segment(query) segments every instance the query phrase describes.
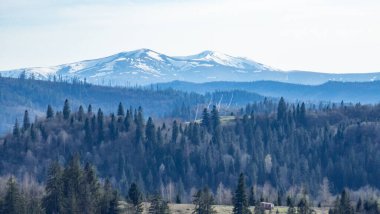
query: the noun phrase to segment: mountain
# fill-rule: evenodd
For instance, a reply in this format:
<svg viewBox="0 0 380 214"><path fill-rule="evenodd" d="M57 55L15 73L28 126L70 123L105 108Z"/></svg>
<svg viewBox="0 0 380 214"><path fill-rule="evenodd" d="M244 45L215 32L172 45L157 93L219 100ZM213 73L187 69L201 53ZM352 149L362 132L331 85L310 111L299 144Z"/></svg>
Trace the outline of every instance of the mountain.
<svg viewBox="0 0 380 214"><path fill-rule="evenodd" d="M172 81L174 82L156 84L159 89L165 89L170 88L183 91L201 93L206 93L212 91L220 91L218 90L229 91L238 90L257 93L263 96L274 97L285 97L286 99L295 101L298 100L307 101L316 103L322 101L341 102L341 101L357 103L357 102L364 103L380 103L380 81L364 82L343 82L331 81L318 85L307 85L267 81L245 82L217 82L197 83L178 81Z"/></svg>
<svg viewBox="0 0 380 214"><path fill-rule="evenodd" d="M301 71L284 71L264 65L246 58L230 56L222 53L211 51L205 51L195 55L177 57L169 56L147 49L134 50L136 51L123 52L103 58L89 60L49 67L45 67L23 68L14 70L0 71L1 75L7 77L18 77L24 73L28 76L32 76L37 79L45 80L53 78L53 76L65 78L78 78L95 84L108 85L148 85L154 83L170 82L176 80L187 81L199 83L215 81L247 81L270 80L291 83L314 84L320 84L331 80L340 81L372 81L380 79L380 73L350 74L331 74Z"/></svg>

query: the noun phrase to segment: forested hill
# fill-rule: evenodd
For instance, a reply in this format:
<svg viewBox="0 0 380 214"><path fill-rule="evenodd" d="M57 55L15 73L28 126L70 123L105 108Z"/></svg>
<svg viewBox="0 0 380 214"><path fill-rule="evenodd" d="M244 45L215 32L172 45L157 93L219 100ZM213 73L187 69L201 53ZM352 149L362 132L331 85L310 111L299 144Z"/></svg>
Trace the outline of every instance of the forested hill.
<svg viewBox="0 0 380 214"><path fill-rule="evenodd" d="M62 103L65 99L69 99L73 109L78 109L80 105L84 106L91 103L94 109L101 107L103 111L107 114L113 111L119 102L123 102L125 105L142 106L147 114L157 117L169 116L172 117L180 117L184 119L194 118L196 113L197 105L210 105L210 100L217 102L222 101L221 105L239 106L244 105L249 102L254 102L264 100L264 97L254 93L238 91L233 92L234 100L230 100L231 92L225 92L211 93L205 96L193 93L182 92L170 89L162 90L158 90L154 87L145 88L133 87L127 88L98 86L84 83L80 81L63 82L57 81L44 81L21 78L8 78L0 77L0 135L10 130L16 119L21 119L24 110L28 110L31 117L34 119L34 115L43 115L48 104L55 108L61 108ZM224 99L219 99L224 96Z"/></svg>
<svg viewBox="0 0 380 214"><path fill-rule="evenodd" d="M26 173L43 183L49 165L54 159L63 164L74 154L80 154L83 163L88 162L93 164L102 178L108 177L114 186L125 196L128 186L135 181L145 194L159 192L171 202L177 194L183 201L190 201L195 189L209 186L218 199L228 201L239 174L243 172L247 177L247 185L252 187L254 197L270 201L285 200L286 196L294 196L302 190L307 191L314 200L319 200L322 181L327 182L327 191L340 192L344 188L356 189L367 186L379 189L380 165L380 106L348 106L330 107L317 110L308 110L304 104L295 106L286 103L281 99L274 113L254 113L247 109L248 114L236 114L227 118L220 116L216 106L210 111L204 109L200 123L181 123L177 121L163 122L154 118L144 116L143 108L126 109L120 104L116 113L108 116L101 110L81 108L76 112L70 107L70 101L66 101L62 112L49 107L45 118L32 122L26 113L23 121L15 125L13 132L0 141L0 174L13 174L20 178Z"/></svg>
<svg viewBox="0 0 380 214"><path fill-rule="evenodd" d="M204 93L211 91L220 90L228 91L229 90L243 90L248 92L252 92L271 97L284 97L290 100L300 100L312 102L327 101L336 102L340 102L342 101L356 103L358 102L363 103L376 103L380 102L380 81L364 82L342 82L332 81L319 85L304 85L303 81L298 84L269 81L241 82L228 82L224 81L203 83L196 83L177 81L173 81L175 82L163 83L158 84L158 87L163 89L168 88L191 92Z"/></svg>

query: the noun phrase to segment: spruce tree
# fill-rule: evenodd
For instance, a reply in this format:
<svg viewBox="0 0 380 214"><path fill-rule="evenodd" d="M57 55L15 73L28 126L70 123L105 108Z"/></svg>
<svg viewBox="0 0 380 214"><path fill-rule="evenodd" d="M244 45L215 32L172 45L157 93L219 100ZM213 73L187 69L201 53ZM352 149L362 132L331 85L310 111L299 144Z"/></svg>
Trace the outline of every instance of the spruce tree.
<svg viewBox="0 0 380 214"><path fill-rule="evenodd" d="M278 102L277 116L277 120L283 122L286 120L286 113L287 109L285 101L283 97L281 97L279 103Z"/></svg>
<svg viewBox="0 0 380 214"><path fill-rule="evenodd" d="M169 214L170 212L168 205L168 203L162 199L163 198L159 195L155 195L152 199L150 203L150 206L148 212L150 214Z"/></svg>
<svg viewBox="0 0 380 214"><path fill-rule="evenodd" d="M206 187L201 190L197 191L197 192L193 197L193 204L195 205L194 209L193 214L212 214L216 213L213 206L214 202L213 196L207 187Z"/></svg>
<svg viewBox="0 0 380 214"><path fill-rule="evenodd" d="M249 209L248 201L245 188L244 174L242 173L241 173L238 180L238 184L233 198L233 206L234 204L233 213L236 214L249 214L251 213Z"/></svg>
<svg viewBox="0 0 380 214"><path fill-rule="evenodd" d="M124 112L124 108L121 102L120 102L118 106L117 115L118 116L120 117L124 117L125 113Z"/></svg>
<svg viewBox="0 0 380 214"><path fill-rule="evenodd" d="M220 118L218 110L216 106L214 105L212 110L211 113L211 123L212 123L211 125L214 132L215 132L215 130L219 127L220 123Z"/></svg>
<svg viewBox="0 0 380 214"><path fill-rule="evenodd" d="M98 144L99 144L104 141L104 116L102 111L99 107L97 115L98 134L98 138L97 140Z"/></svg>
<svg viewBox="0 0 380 214"><path fill-rule="evenodd" d="M46 113L46 117L47 119L55 117L54 116L54 112L51 106L52 105L48 105Z"/></svg>
<svg viewBox="0 0 380 214"><path fill-rule="evenodd" d="M147 143L150 146L154 145L156 142L156 135L155 126L151 117L149 117L147 122L145 132Z"/></svg>
<svg viewBox="0 0 380 214"><path fill-rule="evenodd" d="M20 137L20 130L19 125L17 119L16 120L13 130L13 136L17 138Z"/></svg>
<svg viewBox="0 0 380 214"><path fill-rule="evenodd" d="M77 116L78 116L78 121L83 121L84 117L84 113L85 115L84 110L82 106L83 105L80 105Z"/></svg>
<svg viewBox="0 0 380 214"><path fill-rule="evenodd" d="M142 194L139 189L136 183L132 183L128 192L128 198L129 200L132 204L134 208L136 214L137 213L142 213L143 211L142 198Z"/></svg>
<svg viewBox="0 0 380 214"><path fill-rule="evenodd" d="M18 188L18 186L14 178L12 177L8 179L6 192L3 203L2 212L2 213L11 214L23 214L25 213L24 209L24 205L25 203L23 198Z"/></svg>
<svg viewBox="0 0 380 214"><path fill-rule="evenodd" d="M23 120L23 129L24 131L28 129L28 127L29 129L31 125L29 115L27 110L25 110Z"/></svg>
<svg viewBox="0 0 380 214"><path fill-rule="evenodd" d="M69 101L66 99L64 103L63 112L63 118L66 120L68 120L70 117L71 110L70 109Z"/></svg>
<svg viewBox="0 0 380 214"><path fill-rule="evenodd" d="M179 130L178 125L176 120L173 121L172 132L172 143L176 143L177 141L178 136L179 132Z"/></svg>
<svg viewBox="0 0 380 214"><path fill-rule="evenodd" d="M208 130L210 130L211 124L210 120L210 116L208 112L207 108L204 108L202 115L202 118L201 125Z"/></svg>
<svg viewBox="0 0 380 214"><path fill-rule="evenodd" d="M43 199L43 205L46 211L46 213L54 214L58 214L63 212L63 179L62 175L63 175L62 169L58 162L54 161L51 165L48 171L48 175L47 176L45 189L46 193L45 197Z"/></svg>

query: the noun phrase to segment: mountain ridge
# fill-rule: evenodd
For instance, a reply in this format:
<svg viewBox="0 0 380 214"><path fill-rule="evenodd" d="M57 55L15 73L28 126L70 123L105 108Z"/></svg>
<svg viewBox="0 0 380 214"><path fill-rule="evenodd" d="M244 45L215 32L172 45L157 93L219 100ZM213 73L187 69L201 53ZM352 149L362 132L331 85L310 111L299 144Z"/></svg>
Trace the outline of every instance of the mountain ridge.
<svg viewBox="0 0 380 214"><path fill-rule="evenodd" d="M41 80L47 80L56 76L69 79L78 78L94 84L107 85L117 85L121 86L130 85L147 85L155 83L169 82L177 80L194 82L198 83L214 81L252 81L269 80L289 83L306 84L314 85L323 83L331 80L338 81L372 81L380 79L380 73L367 73L345 74L323 73L304 71L286 71L274 68L257 62L248 58L231 56L223 53L207 50L194 55L184 56L169 56L146 48L130 51L126 51L105 57L46 67L34 67L0 71L1 75L7 77L18 77L22 74Z"/></svg>

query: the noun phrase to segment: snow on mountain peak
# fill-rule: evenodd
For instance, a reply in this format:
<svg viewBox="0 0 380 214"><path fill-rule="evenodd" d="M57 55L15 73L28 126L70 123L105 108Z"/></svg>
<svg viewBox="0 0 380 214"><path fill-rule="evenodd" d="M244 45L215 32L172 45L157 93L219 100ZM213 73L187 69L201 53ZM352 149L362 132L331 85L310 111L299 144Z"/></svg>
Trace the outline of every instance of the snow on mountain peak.
<svg viewBox="0 0 380 214"><path fill-rule="evenodd" d="M38 75L37 78L46 79L50 76L57 75L69 78L75 77L78 78L86 78L88 82L100 83L106 80L115 82L128 82L141 84L167 81L174 80L189 80L198 81L213 75L219 80L229 79L233 77L238 81L244 75L253 75L253 73L269 70L271 69L251 60L243 58L230 56L219 52L207 50L195 55L179 57L168 56L149 49L139 49L134 51L123 52L102 58L88 60L49 67L43 68L27 68L0 72L4 76L18 77L23 71L29 75L31 74Z"/></svg>

